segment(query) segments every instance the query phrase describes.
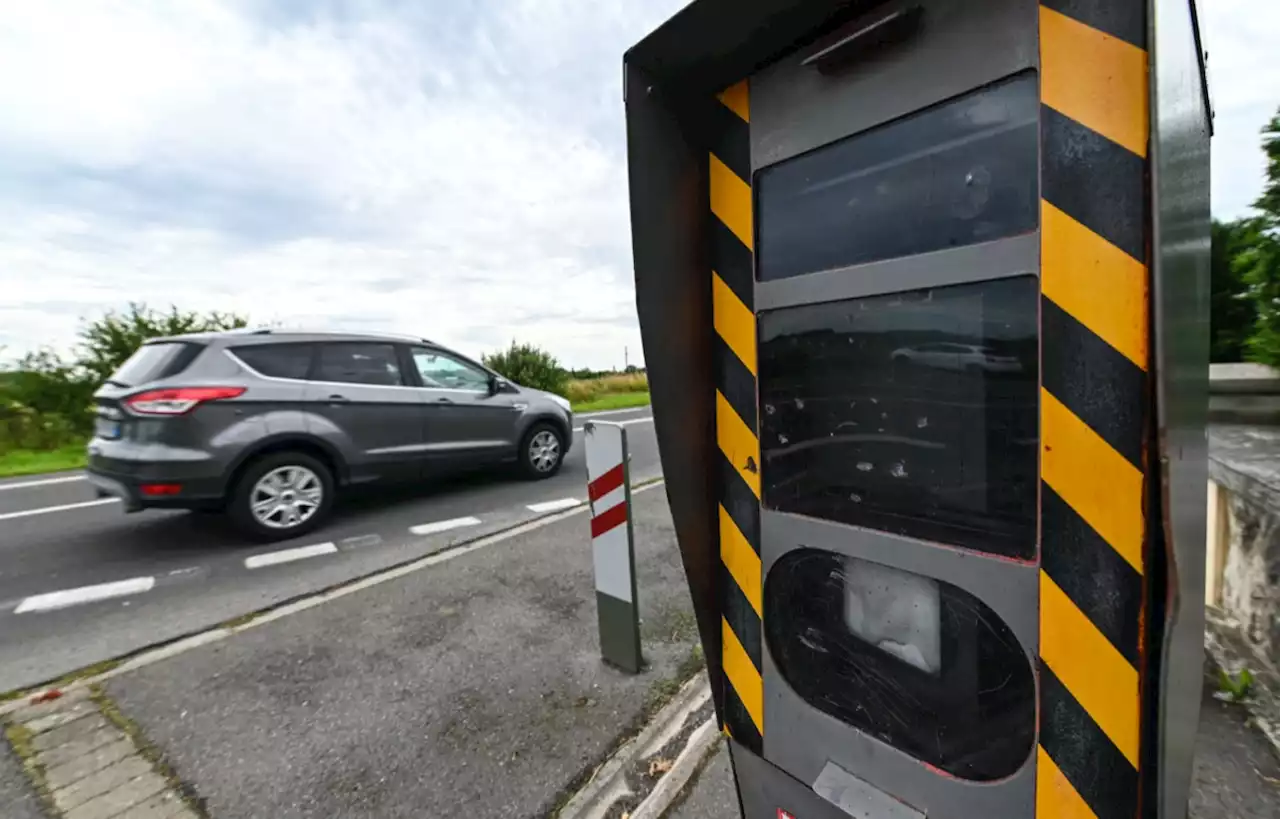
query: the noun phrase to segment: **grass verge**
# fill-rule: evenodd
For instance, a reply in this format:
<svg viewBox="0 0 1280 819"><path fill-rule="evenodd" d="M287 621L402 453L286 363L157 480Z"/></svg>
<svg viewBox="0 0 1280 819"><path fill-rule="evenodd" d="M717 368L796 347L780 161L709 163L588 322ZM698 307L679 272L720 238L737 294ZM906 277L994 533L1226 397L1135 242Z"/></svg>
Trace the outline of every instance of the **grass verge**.
<svg viewBox="0 0 1280 819"><path fill-rule="evenodd" d="M84 443L77 442L57 449L45 451L23 450L16 450L0 453L0 477L8 477L61 471L82 468L85 464L86 455Z"/></svg>
<svg viewBox="0 0 1280 819"><path fill-rule="evenodd" d="M628 408L646 406L650 404L650 395L648 391L640 392L614 393L601 395L588 400L572 403L572 409L576 413Z"/></svg>

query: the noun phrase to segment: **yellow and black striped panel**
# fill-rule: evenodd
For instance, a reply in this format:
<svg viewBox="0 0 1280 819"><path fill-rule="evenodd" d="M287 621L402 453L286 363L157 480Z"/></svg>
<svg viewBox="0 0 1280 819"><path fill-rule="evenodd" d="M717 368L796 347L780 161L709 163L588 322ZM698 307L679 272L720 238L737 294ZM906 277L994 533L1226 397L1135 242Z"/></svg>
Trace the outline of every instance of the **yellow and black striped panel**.
<svg viewBox="0 0 1280 819"><path fill-rule="evenodd" d="M720 451L719 498L719 526L725 719L724 729L746 747L761 754L763 732L762 639L762 587L759 532L760 460L757 419L756 360L756 328L753 292L753 242L748 88L745 80L719 94L708 112L711 283L713 308L717 443Z"/></svg>
<svg viewBox="0 0 1280 819"><path fill-rule="evenodd" d="M1037 763L1037 819L1133 819L1138 812L1144 547L1146 445L1150 420L1147 381L1149 325L1147 148L1148 118L1145 1L1139 0L1043 0L1040 9L1042 181L1041 416L1040 730Z"/></svg>

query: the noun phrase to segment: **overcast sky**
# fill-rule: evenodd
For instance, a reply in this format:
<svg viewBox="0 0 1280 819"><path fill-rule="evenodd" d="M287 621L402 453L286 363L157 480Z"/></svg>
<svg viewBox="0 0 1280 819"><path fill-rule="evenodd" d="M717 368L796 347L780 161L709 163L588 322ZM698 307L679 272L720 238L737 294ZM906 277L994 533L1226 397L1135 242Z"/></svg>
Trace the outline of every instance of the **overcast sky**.
<svg viewBox="0 0 1280 819"><path fill-rule="evenodd" d="M0 20L0 343L8 357L43 344L66 348L81 320L130 301L247 313L255 323L415 332L478 354L517 338L544 345L571 366L621 366L626 346L634 363L641 358L631 279L621 92L622 50L683 5L685 0L534 0L395 2L320 0L9 1ZM1242 214L1259 192L1262 164L1257 132L1280 101L1280 60L1272 46L1280 15L1275 0L1201 0L1218 118L1214 154L1214 212L1226 218Z"/></svg>

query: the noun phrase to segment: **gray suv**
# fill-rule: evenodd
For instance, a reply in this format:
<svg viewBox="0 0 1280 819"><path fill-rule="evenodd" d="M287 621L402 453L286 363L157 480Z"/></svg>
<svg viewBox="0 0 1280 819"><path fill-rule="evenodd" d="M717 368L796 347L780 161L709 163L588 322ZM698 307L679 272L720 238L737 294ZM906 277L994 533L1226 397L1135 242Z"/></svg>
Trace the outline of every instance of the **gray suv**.
<svg viewBox="0 0 1280 819"><path fill-rule="evenodd" d="M555 475L572 443L572 414L565 398L514 384L476 362L429 341L378 335L260 331L184 335L155 340L141 347L96 393L96 430L88 448L88 477L100 495L120 497L130 512L150 507L223 510L248 533L263 540L293 537L317 527L331 510L335 493L345 487L386 479L410 480L501 463L514 463L531 479Z"/></svg>

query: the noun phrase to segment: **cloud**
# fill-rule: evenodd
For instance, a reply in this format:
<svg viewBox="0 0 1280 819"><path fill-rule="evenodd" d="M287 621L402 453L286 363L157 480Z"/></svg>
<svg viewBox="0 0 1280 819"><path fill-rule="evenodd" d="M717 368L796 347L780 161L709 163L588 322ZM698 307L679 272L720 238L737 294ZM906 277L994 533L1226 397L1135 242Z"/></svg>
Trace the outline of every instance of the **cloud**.
<svg viewBox="0 0 1280 819"><path fill-rule="evenodd" d="M373 329L420 334L478 353L517 338L543 344L574 366L610 366L641 357L631 280L621 82L621 52L684 4L684 0L490 0L420 3L341 0L261 3L256 0L80 0L73 2L10 4L0 36L0 283L0 345L12 353L45 344L68 347L79 321L131 300L196 309L234 310L288 326ZM1215 214L1237 216L1259 192L1262 165L1257 132L1274 109L1280 78L1266 35L1280 27L1280 9L1254 0L1201 2L1218 114L1213 186Z"/></svg>
<svg viewBox="0 0 1280 819"><path fill-rule="evenodd" d="M1202 0L1198 3L1204 48L1209 53L1208 66L1215 113L1215 135L1212 141L1212 204L1214 215L1220 219L1243 216L1260 193L1265 176L1265 158L1261 148L1261 130L1280 107L1280 61L1275 57L1274 32L1280 30L1280 5L1264 0Z"/></svg>
<svg viewBox="0 0 1280 819"><path fill-rule="evenodd" d="M306 5L304 15L288 16L291 6L226 3L79 3L70 27L66 5L22 4L0 35L0 160L15 182L0 193L0 263L8 290L0 320L0 342L18 350L44 342L67 344L78 319L130 299L195 308L231 309L292 326L375 327L427 335L478 352L518 337L546 345L574 366L621 364L624 345L640 357L630 270L620 72L622 51L679 5L639 3L500 2L464 4L337 3Z"/></svg>

